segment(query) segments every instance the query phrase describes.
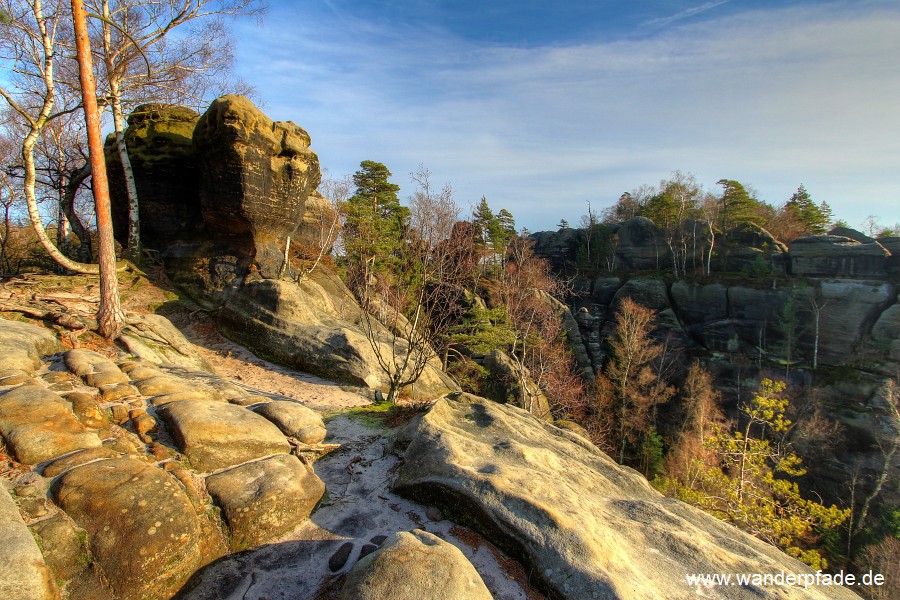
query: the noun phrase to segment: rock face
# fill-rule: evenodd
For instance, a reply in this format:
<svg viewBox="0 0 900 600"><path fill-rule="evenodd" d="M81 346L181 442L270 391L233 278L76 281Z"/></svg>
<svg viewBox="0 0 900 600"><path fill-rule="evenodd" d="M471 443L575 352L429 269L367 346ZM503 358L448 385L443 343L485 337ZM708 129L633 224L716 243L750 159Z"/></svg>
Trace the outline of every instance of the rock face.
<svg viewBox="0 0 900 600"><path fill-rule="evenodd" d="M62 597L76 600L170 598L196 570L227 552L226 538L240 550L270 541L306 520L324 492L324 486L310 466L289 454L292 445L274 423L242 406L270 399L248 392L199 367L191 358L197 352L160 316L138 333L154 351L144 359L128 356L113 359L84 347L40 359L42 352L61 350L49 331L0 320L0 360L22 367L0 377L0 441L6 450L2 483L15 491L18 508L0 488L0 556L6 568L0 568L0 589L8 598L55 599L58 586ZM316 453L325 432L321 419L292 404L278 415L295 436L304 440L306 451ZM203 489L204 473L224 469L207 478L208 495ZM29 517L30 533L19 516L19 509ZM161 358L185 358L180 366ZM220 508L225 522L214 517Z"/></svg>
<svg viewBox="0 0 900 600"><path fill-rule="evenodd" d="M661 231L651 220L644 217L633 217L624 223L618 231L619 241L615 253L620 267L626 270L656 270L668 268L671 262L671 254Z"/></svg>
<svg viewBox="0 0 900 600"><path fill-rule="evenodd" d="M62 346L53 334L47 329L31 324L0 319L0 371L15 370L31 373L40 365L42 356L62 350Z"/></svg>
<svg viewBox="0 0 900 600"><path fill-rule="evenodd" d="M774 272L784 272L784 258L788 250L785 245L760 226L750 223L742 223L729 233L722 244L722 269L728 271L741 271L756 264L760 261Z"/></svg>
<svg viewBox="0 0 900 600"><path fill-rule="evenodd" d="M339 282L321 273L315 273L298 285L284 281L266 280L249 283L224 306L219 314L219 326L226 335L274 360L302 370L320 374L349 383L387 390L387 377L378 365L369 341L363 333L360 309L349 291ZM412 396L430 399L457 387L455 383L435 367L429 365L411 389Z"/></svg>
<svg viewBox="0 0 900 600"><path fill-rule="evenodd" d="M790 267L792 275L804 277L880 278L886 277L890 253L881 245L876 242L862 243L849 238L830 235L805 237L795 240L790 244Z"/></svg>
<svg viewBox="0 0 900 600"><path fill-rule="evenodd" d="M197 233L197 228L201 221L198 168L192 144L193 130L200 115L194 111L184 107L156 104L146 104L137 107L128 118L128 126L124 134L138 194L141 223L141 238L146 247L163 252L173 240L185 239ZM122 244L127 243L128 229L128 201L121 163L113 134L106 139L104 151L108 167L113 221L116 238Z"/></svg>
<svg viewBox="0 0 900 600"><path fill-rule="evenodd" d="M166 404L161 414L168 424L180 451L184 453L198 471L205 472L232 466L251 460L275 454L289 454L290 445L275 425L245 408L221 402L206 400L181 400Z"/></svg>
<svg viewBox="0 0 900 600"><path fill-rule="evenodd" d="M341 594L342 600L442 600L450 598L472 600L491 600L492 596L472 565L456 547L425 531L415 530L411 532L400 532L389 536L378 550L359 560L349 573Z"/></svg>
<svg viewBox="0 0 900 600"><path fill-rule="evenodd" d="M0 433L17 461L31 466L72 451L99 446L101 442L95 432L88 431L77 419L69 403L59 395L39 386L25 385L0 396Z"/></svg>
<svg viewBox="0 0 900 600"><path fill-rule="evenodd" d="M308 517L324 493L326 488L310 466L304 464L294 456L281 455L249 463L209 476L206 480L207 490L222 509L231 531L231 545L234 550L242 550L275 538L293 529Z"/></svg>
<svg viewBox="0 0 900 600"><path fill-rule="evenodd" d="M518 378L516 366L507 354L499 350L495 350L484 357L483 364L490 374L491 388L492 394L490 399L504 404L508 403L523 409L545 420L552 421L549 400L529 375L531 374L526 374L525 385L529 393L523 395L522 384Z"/></svg>
<svg viewBox="0 0 900 600"><path fill-rule="evenodd" d="M175 479L162 470L134 458L122 458L91 463L68 471L56 481L52 490L54 500L72 518L89 532L91 551L107 576L116 594L123 599L139 599L171 596L182 582L201 565L201 533L191 503Z"/></svg>
<svg viewBox="0 0 900 600"><path fill-rule="evenodd" d="M58 596L53 576L48 568L34 539L23 521L16 504L4 489L0 489L0 560L3 567L3 575L0 575L0 594L6 600L55 600Z"/></svg>
<svg viewBox="0 0 900 600"><path fill-rule="evenodd" d="M267 277L275 276L282 261L284 240L295 231L302 220L307 197L318 185L320 178L318 158L310 149L310 136L293 122L273 122L243 96L228 95L214 101L197 123L193 139L195 150L202 165L200 195L203 219L208 230L230 238L235 248L245 249L252 254L262 274Z"/></svg>
<svg viewBox="0 0 900 600"><path fill-rule="evenodd" d="M451 518L475 528L504 549L521 558L552 598L695 598L698 590L686 584L685 573L812 572L809 568L768 545L688 505L659 495L638 473L620 466L585 440L532 417L519 409L464 395L459 401L443 399L418 421L411 423L399 439L408 441L394 491L437 507ZM844 588L800 588L788 586L767 587L765 592L783 598L857 598ZM760 589L731 587L710 592L731 598L758 598Z"/></svg>

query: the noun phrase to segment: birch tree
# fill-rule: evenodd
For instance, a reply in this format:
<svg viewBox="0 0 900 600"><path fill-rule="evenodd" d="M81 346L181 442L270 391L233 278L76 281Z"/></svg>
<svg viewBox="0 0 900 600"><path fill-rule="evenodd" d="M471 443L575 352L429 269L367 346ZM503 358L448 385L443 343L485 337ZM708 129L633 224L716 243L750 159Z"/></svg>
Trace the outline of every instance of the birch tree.
<svg viewBox="0 0 900 600"><path fill-rule="evenodd" d="M57 72L60 66L61 43L70 32L68 24L69 15L63 2L55 0L2 0L1 10L12 18L0 27L3 34L0 38L0 59L7 74L6 83L0 86L0 94L22 124L24 132L20 147L23 173L23 188L28 214L39 241L51 257L64 268L79 273L99 273L98 265L80 263L66 257L55 245L44 228L39 210L35 191L37 175L35 156L35 147L48 124L61 116L77 110L77 106L57 106Z"/></svg>
<svg viewBox="0 0 900 600"><path fill-rule="evenodd" d="M231 39L225 27L225 17L258 13L261 8L258 0L90 0L89 7L96 17L94 36L98 41L93 49L102 68L104 102L111 108L117 151L122 165L129 204L128 232L126 254L134 263L141 260L140 223L138 194L124 137L125 115L138 104L155 101L200 103L210 89L226 75L232 62Z"/></svg>

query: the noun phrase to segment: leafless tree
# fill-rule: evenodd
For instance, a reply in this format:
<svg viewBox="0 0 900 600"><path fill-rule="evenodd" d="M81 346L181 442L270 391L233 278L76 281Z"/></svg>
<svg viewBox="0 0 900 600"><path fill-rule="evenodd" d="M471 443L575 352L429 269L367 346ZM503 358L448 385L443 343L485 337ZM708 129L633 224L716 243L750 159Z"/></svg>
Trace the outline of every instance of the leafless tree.
<svg viewBox="0 0 900 600"><path fill-rule="evenodd" d="M439 348L448 333L454 311L448 309L457 303L463 292L461 274L455 266L452 249L446 247L460 210L452 199L452 189L447 185L439 192L432 187L429 172L422 166L412 177L418 189L410 199L411 224L405 240L398 250L398 272L376 276L367 272L361 295L364 317L365 332L377 361L389 382L387 401L394 401L402 389L416 382L430 362L439 356Z"/></svg>
<svg viewBox="0 0 900 600"><path fill-rule="evenodd" d="M225 17L257 13L262 9L258 0L89 0L89 6L96 17L94 36L97 61L102 66L104 101L111 107L117 150L122 164L129 203L127 256L136 263L141 260L140 225L138 195L124 136L126 112L141 103L162 101L200 103L210 89L227 74L232 61L231 39L225 26Z"/></svg>

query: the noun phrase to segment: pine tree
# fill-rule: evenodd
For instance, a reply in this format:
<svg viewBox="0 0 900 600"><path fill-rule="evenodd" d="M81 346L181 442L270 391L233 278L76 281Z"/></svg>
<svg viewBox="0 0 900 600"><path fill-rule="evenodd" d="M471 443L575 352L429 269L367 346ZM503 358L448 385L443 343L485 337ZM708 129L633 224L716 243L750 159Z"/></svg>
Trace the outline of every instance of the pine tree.
<svg viewBox="0 0 900 600"><path fill-rule="evenodd" d="M825 233L831 217L831 209L825 202L817 206L812 200L805 187L801 184L786 205L786 209L790 210L802 224L804 229L804 235L820 235Z"/></svg>
<svg viewBox="0 0 900 600"><path fill-rule="evenodd" d="M350 273L350 281L357 281L353 276L365 273L377 275L386 272L395 261L398 248L402 242L409 220L409 209L400 205L397 195L400 186L389 182L392 173L382 163L367 160L360 162L360 169L352 177L356 187L354 195L347 200L347 214L343 232L348 266L354 273Z"/></svg>
<svg viewBox="0 0 900 600"><path fill-rule="evenodd" d="M721 179L716 183L724 188L720 201L721 205L720 218L723 231L727 231L742 223L753 222L759 220L754 213L761 203L750 195L750 194L742 184L734 180Z"/></svg>

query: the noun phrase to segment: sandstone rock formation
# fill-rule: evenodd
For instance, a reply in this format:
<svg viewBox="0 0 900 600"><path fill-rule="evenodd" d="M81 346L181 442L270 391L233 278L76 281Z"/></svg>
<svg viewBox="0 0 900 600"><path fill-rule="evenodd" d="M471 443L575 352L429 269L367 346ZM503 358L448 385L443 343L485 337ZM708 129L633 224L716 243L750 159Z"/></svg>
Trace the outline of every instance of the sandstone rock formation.
<svg viewBox="0 0 900 600"><path fill-rule="evenodd" d="M615 251L619 267L625 270L655 270L666 269L671 263L671 253L660 230L651 220L644 217L634 217L622 224L618 231L619 241Z"/></svg>
<svg viewBox="0 0 900 600"><path fill-rule="evenodd" d="M804 277L881 278L886 276L890 253L881 245L876 242L862 243L849 238L830 235L799 238L790 243L790 267L792 275Z"/></svg>
<svg viewBox="0 0 900 600"><path fill-rule="evenodd" d="M227 238L234 247L250 254L265 277L275 276L283 259L283 247L286 237L294 232L302 220L307 198L320 182L319 159L310 149L310 136L293 122L272 122L245 97L230 95L215 100L196 124L193 141L201 166L200 202L204 222L208 231Z"/></svg>
<svg viewBox="0 0 900 600"><path fill-rule="evenodd" d="M290 439L272 422L242 406L263 400L205 370L191 372L183 365L198 366L189 356L200 357L163 317L150 318L155 362L124 355L115 359L85 348L43 356L62 349L50 331L0 319L0 362L22 366L0 378L0 437L13 467L2 472L2 482L14 489L17 506L10 509L6 489L0 491L0 557L15 568L15 577L0 569L0 588L11 598L56 598L54 579L69 600L170 598L196 570L231 549L243 549L269 541L304 522L323 494L325 487L310 467L293 455ZM285 421L293 434L305 436L304 449L314 449L324 436L323 423L307 415L308 426L298 425L296 406ZM37 538L33 538L17 514L21 509ZM180 366L164 360L163 356L187 359ZM225 522L213 517L220 508ZM33 539L40 539L41 556ZM213 469L224 469L204 478Z"/></svg>
<svg viewBox="0 0 900 600"><path fill-rule="evenodd" d="M435 505L451 518L477 529L511 554L520 557L553 598L694 598L699 590L686 584L685 573L812 572L809 568L761 541L677 500L663 498L637 473L618 464L583 439L541 421L519 409L465 396L457 400L443 399L399 437L405 460L393 489L418 501ZM856 598L855 594L843 588L804 588L784 585L762 589L751 587L718 588L713 592L729 598L756 598L765 593L784 598Z"/></svg>
<svg viewBox="0 0 900 600"><path fill-rule="evenodd" d="M379 549L358 561L349 573L341 594L342 600L441 600L453 598L471 600L490 600L492 596L472 565L456 547L425 531L415 530L411 532L399 532L388 537Z"/></svg>
<svg viewBox="0 0 900 600"><path fill-rule="evenodd" d="M225 334L264 355L284 364L356 385L386 390L388 383L386 374L379 366L362 325L360 308L347 288L333 276L320 272L316 272L298 284L275 280L264 280L248 283L219 312L219 326ZM410 391L414 397L430 399L458 386L435 365L429 365Z"/></svg>
<svg viewBox="0 0 900 600"><path fill-rule="evenodd" d="M201 219L198 168L192 143L193 132L200 115L189 108L157 104L145 104L137 107L128 118L124 135L139 197L142 242L148 248L164 252L173 241L188 239L197 234ZM106 139L104 151L108 168L114 228L117 240L123 244L127 243L129 206L121 163L113 134Z"/></svg>

